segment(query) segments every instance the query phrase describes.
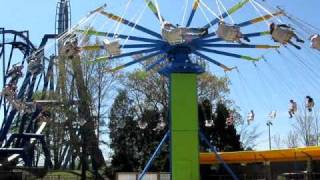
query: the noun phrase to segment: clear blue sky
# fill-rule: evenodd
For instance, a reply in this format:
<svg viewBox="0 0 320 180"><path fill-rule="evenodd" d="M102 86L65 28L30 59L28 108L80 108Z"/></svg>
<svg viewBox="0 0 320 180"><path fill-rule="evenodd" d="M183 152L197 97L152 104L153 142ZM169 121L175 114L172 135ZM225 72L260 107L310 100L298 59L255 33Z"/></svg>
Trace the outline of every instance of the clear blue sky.
<svg viewBox="0 0 320 180"><path fill-rule="evenodd" d="M304 50L299 51L293 50L308 61L302 63L284 49L280 50L287 58L282 58L275 51L245 50L233 51L241 54L254 56L265 55L269 61L258 63L256 67L249 63L241 60L218 56L212 56L216 59L230 66L238 65L241 74L234 71L228 74L231 79L232 84L231 89L231 96L240 108L243 116L252 109L256 112L256 119L253 125L258 125L259 131L263 133L258 143L258 149L263 149L267 148L267 127L265 124L267 118L267 114L272 110L277 110L278 116L272 130L272 134L279 134L284 137L286 133L290 130L292 121L288 119L287 110L289 98L297 99L298 103L303 103L305 95L310 95L314 97L316 105L320 104L320 97L318 91L320 87L320 83L318 70L320 66L319 52L307 49L309 42L306 42ZM30 0L26 1L18 0L0 0L0 27L5 27L6 29L25 30L29 30L32 41L37 45L44 34L54 33L54 25L56 6L57 0ZM304 20L313 25L320 28L320 20L318 10L320 4L320 0L266 0L266 2L274 7L278 5L283 8L289 13ZM123 13L128 0L110 0L106 1L100 0L89 0L85 1L75 0L71 0L72 16L72 23L75 24L90 11L105 3L109 4L107 10L117 14ZM183 14L184 6L188 0L159 0L162 15L175 24L180 24ZM239 22L244 21L259 15L249 3L246 7L240 10L232 16L235 22ZM139 24L141 24L155 30L159 30L159 24L150 12L146 9ZM143 0L133 0L129 7L125 17L129 19L138 15L144 7ZM193 26L204 25L207 22L199 9L195 16ZM255 26L242 29L247 33L267 28L265 23L261 23ZM252 40L253 45L255 43L274 44L270 39L265 39L261 41L257 39ZM238 0L221 0L228 8L232 4L238 2ZM222 71L216 67L212 67L211 71L220 75L224 75ZM206 1L206 3L218 14L213 1ZM208 11L204 10L209 19L214 18ZM189 9L193 0L189 0ZM108 23L107 28L110 27Z"/></svg>

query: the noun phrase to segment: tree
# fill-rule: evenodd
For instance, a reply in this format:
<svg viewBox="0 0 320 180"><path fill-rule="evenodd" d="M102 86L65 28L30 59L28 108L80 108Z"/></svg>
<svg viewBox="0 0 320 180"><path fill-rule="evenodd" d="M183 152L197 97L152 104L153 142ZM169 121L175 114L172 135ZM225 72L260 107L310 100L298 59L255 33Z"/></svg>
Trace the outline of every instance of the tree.
<svg viewBox="0 0 320 180"><path fill-rule="evenodd" d="M144 109L140 117L136 115L136 108L133 100L128 97L128 92L121 89L112 106L110 113L110 120L109 124L110 134L110 141L111 139L110 147L113 151L111 166L113 172L122 171L141 171L152 152L153 152L160 141L163 135L168 130L165 128L161 129L157 129L160 116L160 113L154 109ZM153 164L151 170L158 171L169 170L169 165L168 146L165 145L160 156Z"/></svg>
<svg viewBox="0 0 320 180"><path fill-rule="evenodd" d="M230 110L225 103L219 102L216 106L214 113L211 112L212 106L207 99L203 101L203 102L199 104L199 121L200 127L212 145L216 147L218 151L238 151L242 150L240 139L240 135L236 132L235 123L229 124L226 122L232 113L234 122L239 120L240 116L237 116L237 114L234 110ZM215 173L210 166L204 165L200 168L202 179L210 179L210 174ZM221 165L216 169L220 174L225 172L225 170ZM202 143L201 148L203 150L210 150L206 144ZM208 121L212 120L212 124L208 123Z"/></svg>
<svg viewBox="0 0 320 180"><path fill-rule="evenodd" d="M219 151L237 151L242 150L240 139L240 135L238 134L237 133L233 123L228 125L226 121L229 116L230 116L231 112L232 111L228 109L225 104L220 102L218 103L215 111L214 114L207 114L211 112L210 111L211 105L206 105L208 101L203 101L199 106L199 123L201 128L204 132L204 133L210 141L211 144L216 146L217 147ZM206 127L204 121L208 119L212 119L214 124L210 127ZM236 117L231 117L234 118Z"/></svg>
<svg viewBox="0 0 320 180"><path fill-rule="evenodd" d="M314 110L310 112L306 109L304 108L300 108L303 109L303 110L295 115L294 118L293 128L296 133L299 140L302 145L307 146L317 145L319 140L319 113Z"/></svg>
<svg viewBox="0 0 320 180"><path fill-rule="evenodd" d="M256 140L260 137L262 133L257 131L258 130L257 126L255 126L251 128L249 128L249 124L248 126L242 119L238 126L239 130L241 145L242 143L242 148L245 150L251 150L255 148L257 144L256 145Z"/></svg>
<svg viewBox="0 0 320 180"><path fill-rule="evenodd" d="M169 112L168 109L168 79L160 75L154 71L145 72L144 70L137 70L133 72L125 74L120 81L122 85L118 92L118 96L114 101L109 114L110 146L113 151L111 165L113 172L120 171L136 171L141 170L167 130L167 121ZM228 86L229 82L227 78L220 78L208 73L198 76L198 89L199 101L207 99L213 104L217 104L216 111L217 116L215 120L219 126L214 127L216 129L209 131L213 133L218 130L219 137L211 137L215 143L219 143L219 149L226 151L239 150L241 146L239 139L239 135L237 135L234 126L226 128L225 124L225 120L229 113L227 106L231 106L230 101L226 97L229 91ZM163 171L169 170L169 160L168 145L166 144L163 148L159 157L153 164L152 170ZM201 119L202 125L205 119ZM203 114L199 110L199 115Z"/></svg>
<svg viewBox="0 0 320 180"><path fill-rule="evenodd" d="M272 136L272 138L276 148L279 149L281 148L282 142L281 136L279 134L275 134L277 135Z"/></svg>
<svg viewBox="0 0 320 180"><path fill-rule="evenodd" d="M87 64L82 62L94 59L94 58L103 54L102 50L82 52L80 58L77 46L85 46L89 44L97 44L100 42L88 36L79 37L81 44L77 44L76 38L73 40L66 36L66 42L71 41L72 47L70 47L65 43L60 47L57 59L56 68L58 76L54 81L56 84L55 92L44 92L34 99L54 100L58 102L59 106L48 107L44 107L45 111L50 112L50 119L47 120L48 124L44 133L46 134L48 146L50 147L51 156L54 163L54 169L79 169L84 166L90 163L84 163L78 160L85 157L83 156L88 156L92 162L92 168L96 170L104 167L105 163L102 153L99 148L99 141L105 144L107 143L98 138L101 134L101 130L106 130L107 110L107 100L110 90L117 78L117 74L109 73L103 71L110 66L110 61L92 65Z"/></svg>
<svg viewBox="0 0 320 180"><path fill-rule="evenodd" d="M285 142L288 148L295 148L299 146L298 139L299 134L298 136L298 134L292 131L290 131L287 136L287 140L286 138Z"/></svg>

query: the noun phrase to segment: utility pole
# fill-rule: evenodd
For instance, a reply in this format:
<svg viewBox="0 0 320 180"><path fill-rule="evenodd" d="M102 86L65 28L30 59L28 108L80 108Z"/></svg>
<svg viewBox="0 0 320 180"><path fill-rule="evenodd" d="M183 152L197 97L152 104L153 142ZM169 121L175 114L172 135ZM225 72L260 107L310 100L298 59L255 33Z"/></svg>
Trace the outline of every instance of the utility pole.
<svg viewBox="0 0 320 180"><path fill-rule="evenodd" d="M268 120L267 124L266 125L268 126L269 138L269 150L271 150L271 127L272 123L271 120Z"/></svg>

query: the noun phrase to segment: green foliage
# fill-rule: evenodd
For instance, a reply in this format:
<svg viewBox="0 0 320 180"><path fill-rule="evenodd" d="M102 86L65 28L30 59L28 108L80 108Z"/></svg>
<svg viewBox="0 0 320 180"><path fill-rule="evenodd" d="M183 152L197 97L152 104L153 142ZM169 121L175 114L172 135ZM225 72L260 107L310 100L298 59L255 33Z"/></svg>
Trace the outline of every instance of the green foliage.
<svg viewBox="0 0 320 180"><path fill-rule="evenodd" d="M199 124L202 131L208 139L212 145L216 147L218 151L238 151L242 150L240 139L240 135L236 131L234 125L226 126L226 121L231 111L224 103L219 102L216 106L215 110L212 114L212 105L206 100L199 104ZM214 174L218 172L220 174L224 173L224 167L219 165L213 166L204 165L200 168L202 179L211 179L210 175ZM209 147L205 143L201 143L200 147L202 151L210 151ZM205 125L205 120L210 119L214 121L213 126L209 127Z"/></svg>
<svg viewBox="0 0 320 180"><path fill-rule="evenodd" d="M226 77L218 77L208 72L207 72L198 76L198 85L197 83L198 91L198 98L201 102L207 99L211 102L215 102L216 103L219 101L226 100L225 96L227 96L229 92L229 88L230 82L228 78Z"/></svg>
<svg viewBox="0 0 320 180"><path fill-rule="evenodd" d="M167 78L160 76L157 72L151 71L147 73L144 71L138 70L124 75L121 80L122 88L118 90L118 94L113 103L109 116L110 146L113 151L111 165L111 172L126 171L141 171L154 150L167 130L168 126L168 118L169 110L168 95L169 83ZM199 100L209 99L210 103L217 104L216 113L218 116L214 119L216 125L209 129L205 129L205 133L207 133L210 140L222 150L226 151L241 150L239 138L234 127L225 128L225 121L229 111L227 106L231 106L231 101L226 98L229 91L229 79L217 77L209 73L206 73L199 76L198 83L198 90ZM167 143L163 148L160 155L153 164L150 171L169 171L169 152ZM199 110L199 120L202 127L204 120L202 111ZM159 129L159 122L164 122L166 126ZM209 116L213 116L211 112Z"/></svg>
<svg viewBox="0 0 320 180"><path fill-rule="evenodd" d="M149 109L145 109L141 116L137 117L134 112L135 110L132 99L128 98L128 93L122 89L115 100L110 112L110 123L109 121L110 137L111 141L110 146L113 150L112 163L113 172L122 171L137 171L142 170L146 162L158 144L166 130L155 130L158 121L160 116L159 112ZM168 163L167 157L161 156L160 160L156 161L153 166L151 170L159 171L164 170L163 164ZM147 124L146 127L139 125L139 122ZM164 152L168 152L166 147Z"/></svg>
<svg viewBox="0 0 320 180"><path fill-rule="evenodd" d="M237 151L242 150L241 145L240 139L240 135L238 135L234 126L235 125L229 125L229 127L226 123L226 119L228 118L230 111L226 106L225 104L219 102L216 106L215 112L211 114L210 108L211 110L211 105L206 105L203 101L199 106L199 123L201 128L206 136L210 141L212 144L216 146L219 151ZM205 127L205 120L209 119L212 119L214 123L212 127ZM203 149L208 146L202 145Z"/></svg>

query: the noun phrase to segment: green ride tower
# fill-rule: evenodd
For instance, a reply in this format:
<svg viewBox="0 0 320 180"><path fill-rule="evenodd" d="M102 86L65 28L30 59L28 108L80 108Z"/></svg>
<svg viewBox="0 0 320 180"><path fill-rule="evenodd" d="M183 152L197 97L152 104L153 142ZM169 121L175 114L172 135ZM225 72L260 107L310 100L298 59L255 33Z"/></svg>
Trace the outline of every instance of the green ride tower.
<svg viewBox="0 0 320 180"><path fill-rule="evenodd" d="M204 73L204 68L193 62L189 57L191 50L188 46L178 45L168 52L168 56L171 60L171 63L160 71L160 73L166 75L170 80L170 133L171 165L172 179L177 180L196 180L200 179L199 168L199 133L197 99L197 74Z"/></svg>

